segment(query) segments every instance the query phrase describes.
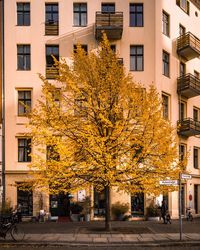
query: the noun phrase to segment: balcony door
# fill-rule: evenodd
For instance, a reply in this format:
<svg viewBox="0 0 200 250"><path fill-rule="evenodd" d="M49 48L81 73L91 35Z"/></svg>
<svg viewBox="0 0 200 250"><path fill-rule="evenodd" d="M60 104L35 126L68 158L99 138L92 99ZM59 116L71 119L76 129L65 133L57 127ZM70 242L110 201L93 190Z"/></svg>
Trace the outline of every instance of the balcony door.
<svg viewBox="0 0 200 250"><path fill-rule="evenodd" d="M115 3L102 3L101 8L102 13L115 13Z"/></svg>
<svg viewBox="0 0 200 250"><path fill-rule="evenodd" d="M131 212L133 216L137 217L144 216L144 193L138 193L131 196Z"/></svg>

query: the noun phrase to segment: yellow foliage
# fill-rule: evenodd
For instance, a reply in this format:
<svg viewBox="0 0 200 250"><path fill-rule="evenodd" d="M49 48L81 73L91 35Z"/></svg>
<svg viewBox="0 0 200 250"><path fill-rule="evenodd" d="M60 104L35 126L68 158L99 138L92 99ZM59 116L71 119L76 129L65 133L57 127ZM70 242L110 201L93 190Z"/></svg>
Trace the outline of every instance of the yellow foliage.
<svg viewBox="0 0 200 250"><path fill-rule="evenodd" d="M44 77L40 76L43 82L42 91L42 97L30 115L30 123L29 127L33 141L38 153L33 156L33 161L30 166L35 176L35 183L53 193L72 191L92 185L100 191L106 186L112 187L117 186L121 191L134 192L159 193L167 188L159 185L159 181L168 178L177 180L181 165L178 161L176 137L176 133L170 122L163 119L161 101L158 93L152 85L147 90L140 84L134 82L130 75L125 73L124 67L119 64L117 57L113 52L105 35L97 51L86 54L79 45L73 56L73 65L68 66L65 60L55 63L59 69L59 76L56 83L48 82ZM51 146L52 157L46 158L41 152L45 152L48 145ZM55 101L55 93L59 88L59 100Z"/></svg>

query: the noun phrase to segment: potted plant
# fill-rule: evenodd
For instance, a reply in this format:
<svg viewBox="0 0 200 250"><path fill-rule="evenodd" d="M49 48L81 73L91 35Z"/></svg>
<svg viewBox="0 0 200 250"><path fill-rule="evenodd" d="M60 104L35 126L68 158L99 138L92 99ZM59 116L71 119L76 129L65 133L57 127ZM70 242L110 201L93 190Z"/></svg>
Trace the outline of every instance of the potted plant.
<svg viewBox="0 0 200 250"><path fill-rule="evenodd" d="M114 216L116 220L122 220L124 216L124 214L128 212L129 208L129 204L127 203L123 203L117 202L113 204L111 208L112 213Z"/></svg>
<svg viewBox="0 0 200 250"><path fill-rule="evenodd" d="M80 215L81 211L82 213L83 207L79 204L81 203L75 202L73 204L72 203L70 207L71 215L71 220L74 221L79 221Z"/></svg>
<svg viewBox="0 0 200 250"><path fill-rule="evenodd" d="M152 202L146 209L146 216L148 220L159 220L160 215L160 211L159 206L155 204Z"/></svg>

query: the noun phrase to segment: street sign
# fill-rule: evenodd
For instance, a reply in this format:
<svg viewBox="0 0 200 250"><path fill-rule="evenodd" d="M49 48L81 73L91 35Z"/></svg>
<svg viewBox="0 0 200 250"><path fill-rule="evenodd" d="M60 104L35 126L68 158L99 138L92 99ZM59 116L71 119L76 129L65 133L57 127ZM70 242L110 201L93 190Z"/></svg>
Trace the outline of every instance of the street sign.
<svg viewBox="0 0 200 250"><path fill-rule="evenodd" d="M178 185L179 184L178 180L162 180L158 183L160 183L160 185Z"/></svg>
<svg viewBox="0 0 200 250"><path fill-rule="evenodd" d="M192 179L192 176L189 174L184 174L182 172L180 178L183 179Z"/></svg>

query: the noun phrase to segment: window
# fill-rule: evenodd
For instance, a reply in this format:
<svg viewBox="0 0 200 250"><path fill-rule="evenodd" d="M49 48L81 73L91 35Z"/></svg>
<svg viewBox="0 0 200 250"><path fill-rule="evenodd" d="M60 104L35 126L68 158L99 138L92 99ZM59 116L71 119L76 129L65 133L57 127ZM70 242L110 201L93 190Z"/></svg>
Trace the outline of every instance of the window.
<svg viewBox="0 0 200 250"><path fill-rule="evenodd" d="M46 63L47 67L52 67L54 64L54 60L52 56L54 56L58 61L59 59L59 46L57 45L46 45Z"/></svg>
<svg viewBox="0 0 200 250"><path fill-rule="evenodd" d="M17 25L20 26L30 26L30 3L17 3Z"/></svg>
<svg viewBox="0 0 200 250"><path fill-rule="evenodd" d="M143 4L137 3L130 3L130 27L143 27Z"/></svg>
<svg viewBox="0 0 200 250"><path fill-rule="evenodd" d="M29 138L30 139L24 138L18 138L18 162L31 162L31 158L30 154L31 152L31 139Z"/></svg>
<svg viewBox="0 0 200 250"><path fill-rule="evenodd" d="M116 53L116 46L117 45L113 44L111 45L110 46L111 50L115 53Z"/></svg>
<svg viewBox="0 0 200 250"><path fill-rule="evenodd" d="M33 214L33 194L32 190L28 185L28 190L21 190L20 187L17 187L17 205L21 204L21 210L22 216L32 216Z"/></svg>
<svg viewBox="0 0 200 250"><path fill-rule="evenodd" d="M179 28L179 34L180 36L185 34L186 32L186 28L182 25L180 23Z"/></svg>
<svg viewBox="0 0 200 250"><path fill-rule="evenodd" d="M200 110L196 108L193 108L193 118L195 121L199 121L199 116Z"/></svg>
<svg viewBox="0 0 200 250"><path fill-rule="evenodd" d="M23 116L29 113L31 108L31 90L18 90L18 116Z"/></svg>
<svg viewBox="0 0 200 250"><path fill-rule="evenodd" d="M195 147L194 146L193 153L193 165L195 169L198 169L199 167L199 148Z"/></svg>
<svg viewBox="0 0 200 250"><path fill-rule="evenodd" d="M102 13L115 13L115 3L102 3L101 5L101 9Z"/></svg>
<svg viewBox="0 0 200 250"><path fill-rule="evenodd" d="M199 72L198 72L194 70L194 76L199 79Z"/></svg>
<svg viewBox="0 0 200 250"><path fill-rule="evenodd" d="M182 101L180 102L179 103L179 120L182 120L186 118L186 102Z"/></svg>
<svg viewBox="0 0 200 250"><path fill-rule="evenodd" d="M168 78L170 74L170 56L167 52L163 51L163 75L167 76Z"/></svg>
<svg viewBox="0 0 200 250"><path fill-rule="evenodd" d="M184 144L180 144L179 147L179 160L182 161L183 161L186 155L186 145Z"/></svg>
<svg viewBox="0 0 200 250"><path fill-rule="evenodd" d="M163 113L163 118L167 120L169 119L169 115L170 101L170 96L166 94L163 93L162 96Z"/></svg>
<svg viewBox="0 0 200 250"><path fill-rule="evenodd" d="M163 34L166 34L164 35L169 36L170 34L170 25L169 27L170 23L170 19L169 14L168 14L164 11L163 10L162 17L162 30Z"/></svg>
<svg viewBox="0 0 200 250"><path fill-rule="evenodd" d="M88 46L86 45L80 45L82 49L86 52L87 55L88 52ZM74 53L76 53L77 47L77 45L74 45Z"/></svg>
<svg viewBox="0 0 200 250"><path fill-rule="evenodd" d="M73 7L74 11L74 26L87 26L87 3L74 3Z"/></svg>
<svg viewBox="0 0 200 250"><path fill-rule="evenodd" d="M31 69L30 52L30 45L17 45L17 69L20 70L29 70Z"/></svg>
<svg viewBox="0 0 200 250"><path fill-rule="evenodd" d="M188 0L176 0L177 5L184 11L189 15L190 8L190 4Z"/></svg>
<svg viewBox="0 0 200 250"><path fill-rule="evenodd" d="M60 156L56 149L56 145L48 145L47 148L47 160L49 161L51 160L58 161L60 160Z"/></svg>
<svg viewBox="0 0 200 250"><path fill-rule="evenodd" d="M144 58L142 57L144 57L143 52L144 49L142 45L137 45L135 46L130 46L130 70L133 71L143 71L144 69L143 62Z"/></svg>
<svg viewBox="0 0 200 250"><path fill-rule="evenodd" d="M59 19L58 14L58 4L56 3L51 3L53 4L47 3L49 4L45 4L45 19L46 23L51 24L57 23Z"/></svg>
<svg viewBox="0 0 200 250"><path fill-rule="evenodd" d="M182 62L180 62L180 76L184 76L186 73L186 64Z"/></svg>

